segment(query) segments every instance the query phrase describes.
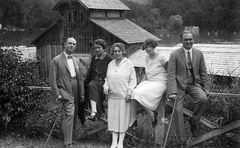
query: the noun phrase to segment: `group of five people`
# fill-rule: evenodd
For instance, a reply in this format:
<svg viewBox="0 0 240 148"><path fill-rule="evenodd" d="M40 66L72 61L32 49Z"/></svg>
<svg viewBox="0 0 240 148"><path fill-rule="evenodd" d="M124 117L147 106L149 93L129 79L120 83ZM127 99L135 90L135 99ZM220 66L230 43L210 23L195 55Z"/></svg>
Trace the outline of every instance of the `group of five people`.
<svg viewBox="0 0 240 148"><path fill-rule="evenodd" d="M88 97L90 100L91 114L87 119L95 121L101 116L104 111L103 106L103 102L106 98L108 102L108 110L107 114L108 126L108 130L112 132L112 141L111 148L123 148L123 142L126 132L130 127L137 126L136 111L138 104L141 104L152 119L152 126L155 127L157 123L157 108L162 98L166 94L167 98L177 100L176 109L174 119L178 142L179 146L186 146L185 129L183 115L183 103L185 94L191 95L195 103L195 107L193 115L188 121L191 127L191 132L193 136L197 136L197 126L203 113L207 109L208 100L207 71L203 54L200 50L193 48L194 34L188 31L184 31L180 36L180 40L183 46L172 52L168 61L161 53L155 49L158 45L156 41L152 39L145 40L142 49L146 51L147 55L145 58L145 75L139 85L137 85L136 73L132 62L126 57L127 53L126 46L122 43L116 43L112 45L111 49L113 57L104 51L107 47L105 40L99 39L94 41L94 49L96 53L92 58L88 74L84 80L80 63L76 58L71 56L76 47L76 40L73 38L68 38L64 44L64 52L54 58L51 62L49 73L49 81L53 95L57 100L61 99L63 103L63 123L64 143L67 147L71 147L72 143L74 128L79 106L85 99L84 84L87 85Z"/></svg>

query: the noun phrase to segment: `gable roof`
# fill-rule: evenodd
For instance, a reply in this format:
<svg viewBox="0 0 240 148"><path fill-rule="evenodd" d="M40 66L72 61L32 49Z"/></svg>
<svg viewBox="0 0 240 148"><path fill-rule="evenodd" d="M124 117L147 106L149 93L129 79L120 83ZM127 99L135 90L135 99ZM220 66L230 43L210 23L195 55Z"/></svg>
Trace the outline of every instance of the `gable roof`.
<svg viewBox="0 0 240 148"><path fill-rule="evenodd" d="M160 39L147 31L129 20L124 18L115 18L113 19L90 19L92 22L109 32L127 43L128 44L136 43L140 43L144 42L147 38L152 38L157 41L161 40Z"/></svg>
<svg viewBox="0 0 240 148"><path fill-rule="evenodd" d="M119 0L79 0L79 2L86 6L89 9L107 9L122 10L131 10L128 7Z"/></svg>
<svg viewBox="0 0 240 148"><path fill-rule="evenodd" d="M213 44L194 44L193 48L194 47L202 51L204 55L205 61L207 68L209 74L219 75L226 76L231 76L240 77L240 50L239 45L233 45ZM146 52L142 50L138 50L129 57L129 59L133 62L134 66L139 67L145 67L145 57L147 54ZM172 51L181 47L181 44L179 44L174 47L156 47L156 49L159 53L164 55L168 61L170 55Z"/></svg>
<svg viewBox="0 0 240 148"><path fill-rule="evenodd" d="M119 0L60 0L55 6L52 10L57 10L60 5L65 2L71 2L75 1L80 3L82 5L87 9L94 9L111 10L131 10L128 7Z"/></svg>
<svg viewBox="0 0 240 148"><path fill-rule="evenodd" d="M30 44L36 45L38 40L40 39L45 35L51 30L56 27L59 23L62 23L62 19L60 19L58 20L50 26L39 35L30 42Z"/></svg>

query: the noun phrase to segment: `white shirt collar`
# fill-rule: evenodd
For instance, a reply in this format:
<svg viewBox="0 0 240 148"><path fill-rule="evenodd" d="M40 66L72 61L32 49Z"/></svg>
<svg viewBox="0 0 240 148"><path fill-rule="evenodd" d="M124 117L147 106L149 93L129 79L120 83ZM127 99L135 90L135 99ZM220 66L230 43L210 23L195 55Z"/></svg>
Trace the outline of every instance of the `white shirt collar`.
<svg viewBox="0 0 240 148"><path fill-rule="evenodd" d="M184 49L186 48L183 48L186 54L188 51L191 53L192 53L192 47L190 50Z"/></svg>
<svg viewBox="0 0 240 148"><path fill-rule="evenodd" d="M66 58L67 60L69 55L69 53L68 55L65 51L63 52Z"/></svg>

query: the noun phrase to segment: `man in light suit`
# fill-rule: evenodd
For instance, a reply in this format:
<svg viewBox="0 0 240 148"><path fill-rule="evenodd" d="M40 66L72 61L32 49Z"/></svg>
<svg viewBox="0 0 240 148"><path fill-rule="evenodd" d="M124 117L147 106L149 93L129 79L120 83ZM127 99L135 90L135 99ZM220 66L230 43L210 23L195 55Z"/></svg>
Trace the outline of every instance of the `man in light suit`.
<svg viewBox="0 0 240 148"><path fill-rule="evenodd" d="M183 103L185 94L188 94L194 100L195 106L194 110L193 115L188 121L191 127L191 132L194 137L198 136L197 135L197 127L199 123L201 117L208 105L208 101L207 94L209 93L209 89L207 84L208 80L207 71L204 58L202 51L192 47L194 42L194 34L189 31L184 31L180 36L180 40L183 46L179 49L176 50L171 53L168 65L168 89L167 91L169 99L176 99L177 103L174 117L176 132L179 144L179 147L186 147L185 129L183 115Z"/></svg>
<svg viewBox="0 0 240 148"><path fill-rule="evenodd" d="M49 73L49 82L51 89L52 94L55 99L63 102L63 119L62 128L64 136L64 144L66 148L68 148L72 147L73 133L74 128L75 130L75 125L77 114L78 114L79 104L80 103L84 101L84 94L83 73L81 67L80 61L76 58L71 55L74 51L76 47L76 41L74 38L70 37L64 42L64 52L59 55L58 55L51 61Z"/></svg>

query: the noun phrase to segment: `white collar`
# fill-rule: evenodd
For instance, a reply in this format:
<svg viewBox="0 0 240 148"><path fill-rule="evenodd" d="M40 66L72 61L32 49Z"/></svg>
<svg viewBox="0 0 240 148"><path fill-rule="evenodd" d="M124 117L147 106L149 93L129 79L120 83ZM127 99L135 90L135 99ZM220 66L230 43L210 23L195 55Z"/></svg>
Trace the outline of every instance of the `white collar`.
<svg viewBox="0 0 240 148"><path fill-rule="evenodd" d="M67 59L69 58L67 57L71 55L67 54L65 51L63 52L66 58Z"/></svg>
<svg viewBox="0 0 240 148"><path fill-rule="evenodd" d="M192 48L188 50L183 47L183 48L186 54L189 50L190 53L192 53Z"/></svg>

